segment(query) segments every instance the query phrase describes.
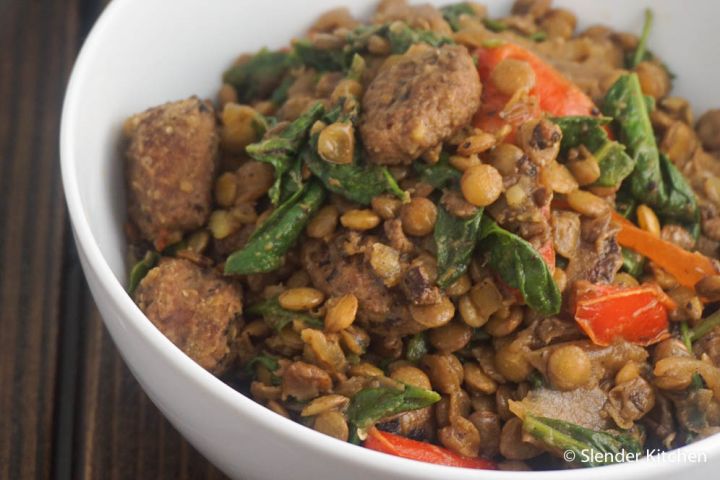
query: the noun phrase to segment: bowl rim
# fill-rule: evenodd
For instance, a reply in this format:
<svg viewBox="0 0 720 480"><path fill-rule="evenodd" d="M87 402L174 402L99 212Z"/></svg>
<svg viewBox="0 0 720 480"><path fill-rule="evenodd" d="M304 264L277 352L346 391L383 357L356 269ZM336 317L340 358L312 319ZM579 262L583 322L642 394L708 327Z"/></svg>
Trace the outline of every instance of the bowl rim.
<svg viewBox="0 0 720 480"><path fill-rule="evenodd" d="M411 474L421 478L434 478L461 479L478 478L478 470L430 464L384 454L331 438L277 414L232 388L194 362L159 331L146 317L130 297L106 261L91 230L81 197L76 170L76 156L78 104L88 72L92 70L92 60L101 52L107 27L118 19L123 11L148 0L114 0L105 8L85 39L73 66L67 85L61 113L60 138L60 160L62 184L77 248L84 254L87 267L95 274L99 285L113 304L115 311L127 320L126 324L134 330L131 334L141 337L158 354L171 364L196 388L202 389L235 410L243 410L273 434L284 437L291 442L302 442L306 447L325 454L338 457L349 465L370 466L386 473ZM635 461L584 470L582 475L589 479L602 478L615 474L636 475L640 477L649 477L661 472L666 475L686 468L683 462L658 462L648 458ZM524 471L485 471L481 474L486 478L506 479L519 477L536 480L563 478L577 478L574 470ZM705 455L708 462L720 459L720 434L671 451L691 455Z"/></svg>

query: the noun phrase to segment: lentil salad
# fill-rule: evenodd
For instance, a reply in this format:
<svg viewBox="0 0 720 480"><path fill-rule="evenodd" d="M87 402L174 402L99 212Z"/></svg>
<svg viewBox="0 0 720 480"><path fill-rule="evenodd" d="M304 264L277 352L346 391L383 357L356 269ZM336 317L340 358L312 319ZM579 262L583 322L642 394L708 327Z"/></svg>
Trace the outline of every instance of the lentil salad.
<svg viewBox="0 0 720 480"><path fill-rule="evenodd" d="M720 112L712 109L695 122L687 101L670 95L673 74L648 48L651 12L639 37L596 26L577 33L575 15L541 0L517 0L506 18L488 18L480 4L460 3L439 8L384 0L368 23L361 23L341 8L327 13L287 49L243 55L225 73L217 100L186 99L155 107L129 118L124 127L131 295L152 323L197 363L277 413L333 437L406 458L471 468L546 469L601 465L613 457L569 464L560 455L564 450L641 453L646 448L674 449L720 430L720 276L718 269L720 186L718 163Z"/></svg>

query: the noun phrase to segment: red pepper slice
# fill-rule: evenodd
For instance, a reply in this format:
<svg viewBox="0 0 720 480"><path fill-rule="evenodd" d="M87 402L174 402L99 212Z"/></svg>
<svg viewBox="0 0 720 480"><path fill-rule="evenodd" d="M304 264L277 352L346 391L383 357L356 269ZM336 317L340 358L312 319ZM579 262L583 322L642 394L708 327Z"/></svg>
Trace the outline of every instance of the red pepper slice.
<svg viewBox="0 0 720 480"><path fill-rule="evenodd" d="M638 345L647 346L669 338L668 323L668 310L676 309L676 304L655 284L644 284L637 287L623 287L615 285L595 285L584 282L578 288L576 295L575 319L579 325L595 344L605 346L611 344L615 339L620 338Z"/></svg>
<svg viewBox="0 0 720 480"><path fill-rule="evenodd" d="M496 463L485 459L461 456L447 449L429 443L412 440L401 436L380 431L373 427L368 430L368 436L363 445L364 447L381 452L413 460L441 465L477 469L497 469Z"/></svg>
<svg viewBox="0 0 720 480"><path fill-rule="evenodd" d="M597 114L598 110L592 100L578 87L566 78L558 71L535 54L516 44L506 43L496 47L488 48L479 48L474 52L478 59L478 71L483 83L482 104L474 119L475 126L495 134L504 124L509 124L514 128L527 121L541 116L543 112L553 116L561 116L580 115L584 116ZM489 79L492 71L501 61L508 58L525 61L529 63L535 74L536 80L535 87L528 93L538 98L538 108L516 118L502 119L499 115L510 98L506 95L502 94Z"/></svg>

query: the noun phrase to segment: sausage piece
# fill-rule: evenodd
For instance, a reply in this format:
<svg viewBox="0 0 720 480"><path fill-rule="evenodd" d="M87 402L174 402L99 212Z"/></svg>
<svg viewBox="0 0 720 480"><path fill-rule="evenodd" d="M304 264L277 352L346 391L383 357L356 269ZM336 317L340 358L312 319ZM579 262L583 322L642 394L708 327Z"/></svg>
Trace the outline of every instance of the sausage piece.
<svg viewBox="0 0 720 480"><path fill-rule="evenodd" d="M234 357L232 347L238 328L242 311L242 292L238 286L229 282L211 270L202 268L187 260L176 258L163 258L158 265L150 271L140 283L134 294L135 301L151 322L169 339L202 367L217 375L223 373Z"/></svg>
<svg viewBox="0 0 720 480"><path fill-rule="evenodd" d="M360 125L362 140L371 160L380 165L409 164L423 153L438 145L470 121L480 104L481 84L471 57L465 48L457 45L446 45L439 48L418 45L413 47L400 58L383 67L368 87L361 102L363 112Z"/></svg>
<svg viewBox="0 0 720 480"><path fill-rule="evenodd" d="M207 221L211 206L212 181L216 170L218 138L215 116L212 108L195 97L166 104L148 110L132 117L126 122L126 133L129 137L129 145L126 152L126 179L128 186L128 212L130 220L138 227L143 237L152 242L159 251L167 245L180 240L183 233L199 228Z"/></svg>

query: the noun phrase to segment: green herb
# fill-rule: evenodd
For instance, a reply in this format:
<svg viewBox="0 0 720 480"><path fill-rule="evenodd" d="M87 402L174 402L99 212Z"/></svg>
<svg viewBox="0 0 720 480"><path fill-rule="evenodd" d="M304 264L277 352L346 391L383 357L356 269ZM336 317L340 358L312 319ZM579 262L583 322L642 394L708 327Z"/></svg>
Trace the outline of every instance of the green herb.
<svg viewBox="0 0 720 480"><path fill-rule="evenodd" d="M366 388L354 395L347 411L348 418L353 424L362 429L368 428L379 420L400 413L424 408L434 404L441 399L440 395L433 391L420 388L405 384L404 389L388 387Z"/></svg>
<svg viewBox="0 0 720 480"><path fill-rule="evenodd" d="M263 49L246 62L232 67L226 71L223 77L224 82L233 85L238 95L238 100L242 103L247 103L255 99L263 99L272 94L289 68L288 56L286 52L278 51L274 52Z"/></svg>
<svg viewBox="0 0 720 480"><path fill-rule="evenodd" d="M160 258L159 254L153 251L147 251L143 259L134 264L130 271L128 285L128 293L132 295L142 280L155 265Z"/></svg>
<svg viewBox="0 0 720 480"><path fill-rule="evenodd" d="M690 331L690 338L693 343L698 340L711 331L720 325L720 309L710 315L704 319Z"/></svg>
<svg viewBox="0 0 720 480"><path fill-rule="evenodd" d="M309 327L322 328L323 322L319 319L304 313L287 310L281 307L278 301L278 297L274 297L260 303L250 306L245 313L251 316L262 316L265 322L276 331L279 332L290 323L296 320L303 322Z"/></svg>
<svg viewBox="0 0 720 480"><path fill-rule="evenodd" d="M617 142L610 140L604 127L613 120L607 117L572 116L558 117L552 119L561 129L563 133L561 144L561 150L565 155L569 149L584 145L594 156L600 168L601 175L593 185L603 187L616 187L631 173L634 167L634 160L627 155L624 146Z"/></svg>
<svg viewBox="0 0 720 480"><path fill-rule="evenodd" d="M484 216L481 223L480 232L480 248L487 253L488 263L493 270L510 286L519 290L528 306L534 310L544 315L553 315L559 313L562 300L559 290L547 265L542 257L533 247L530 243L500 227L488 217Z"/></svg>
<svg viewBox="0 0 720 480"><path fill-rule="evenodd" d="M483 214L483 210L479 208L473 216L467 219L461 219L450 214L443 207L439 207L437 220L434 229L434 238L437 248L437 264L438 272L437 285L441 288L445 289L458 279L467 269L469 265L478 240L478 235Z"/></svg>
<svg viewBox="0 0 720 480"><path fill-rule="evenodd" d="M408 341L406 347L406 351L405 356L408 361L415 363L419 362L422 358L428 351L427 341L424 333L420 332L412 336Z"/></svg>
<svg viewBox="0 0 720 480"><path fill-rule="evenodd" d="M275 170L275 181L268 194L273 204L277 204L281 201L283 176L292 166L294 161L307 137L309 130L315 122L322 117L324 110L322 103L318 102L300 116L279 133L270 136L258 142L247 146L246 151L253 158L258 161L271 164Z"/></svg>
<svg viewBox="0 0 720 480"><path fill-rule="evenodd" d="M589 429L569 422L542 417L537 417L527 414L523 422L523 429L550 448L560 452L572 452L575 463L588 467L594 467L614 463L623 457L622 452L626 453L625 457L640 458L642 446L633 436L626 434L618 434ZM571 457L568 454L565 458Z"/></svg>
<svg viewBox="0 0 720 480"><path fill-rule="evenodd" d="M413 162L413 168L418 175L420 181L430 185L437 189L442 188L460 179L462 174L449 164L449 156L446 152L442 152L439 161L433 164L429 164L419 161Z"/></svg>
<svg viewBox="0 0 720 480"><path fill-rule="evenodd" d="M461 3L451 4L441 8L440 10L444 18L454 31L458 31L460 28L460 22L459 20L462 15L476 16L476 12L470 4L462 1Z"/></svg>
<svg viewBox="0 0 720 480"><path fill-rule="evenodd" d="M639 278L642 273L643 273L645 264L645 257L630 249L622 248L623 266L624 271L636 278Z"/></svg>
<svg viewBox="0 0 720 480"><path fill-rule="evenodd" d="M630 68L634 68L647 58L648 53L647 48L648 39L652 28L653 20L653 13L650 9L646 9L644 23L641 35L636 49L628 66Z"/></svg>
<svg viewBox="0 0 720 480"><path fill-rule="evenodd" d="M316 182L310 182L306 187L296 192L269 217L253 234L244 248L235 252L229 256L225 264L225 274L246 274L270 272L279 268L282 264L286 253L293 245L311 216L321 205L325 197L324 189Z"/></svg>

